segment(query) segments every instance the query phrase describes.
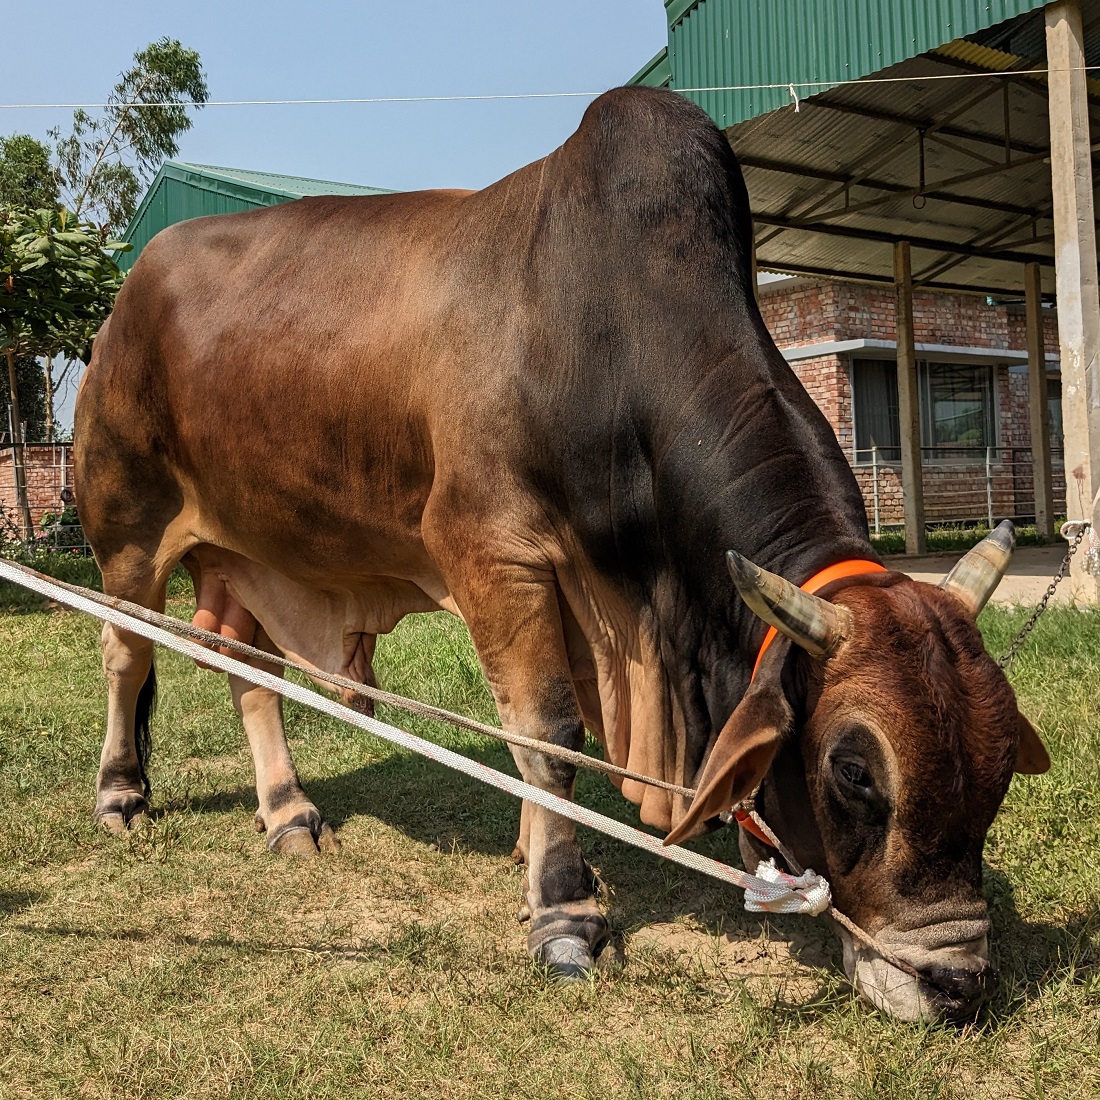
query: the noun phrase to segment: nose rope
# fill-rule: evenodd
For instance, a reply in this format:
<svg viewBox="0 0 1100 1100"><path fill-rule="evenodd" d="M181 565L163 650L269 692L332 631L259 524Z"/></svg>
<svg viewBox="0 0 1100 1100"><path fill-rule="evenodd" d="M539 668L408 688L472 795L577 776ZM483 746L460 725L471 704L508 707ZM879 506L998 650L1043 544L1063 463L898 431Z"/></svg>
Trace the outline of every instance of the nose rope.
<svg viewBox="0 0 1100 1100"><path fill-rule="evenodd" d="M832 904L830 900L825 912L857 939L869 947L887 963L913 979L930 985L947 995L947 990L886 948L870 934L866 932ZM737 809L736 814L738 818L743 815L749 819L755 828L782 857L796 876L803 874L803 868L790 850L775 834L755 809L750 800L745 800ZM755 872L760 875L764 863ZM766 862L775 866L774 860Z"/></svg>

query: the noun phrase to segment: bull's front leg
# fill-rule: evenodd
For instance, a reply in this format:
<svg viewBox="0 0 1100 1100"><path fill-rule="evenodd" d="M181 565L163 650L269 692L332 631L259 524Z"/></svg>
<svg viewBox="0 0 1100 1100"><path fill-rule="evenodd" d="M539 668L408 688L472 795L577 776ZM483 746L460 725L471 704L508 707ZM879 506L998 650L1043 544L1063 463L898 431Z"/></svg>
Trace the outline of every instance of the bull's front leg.
<svg viewBox="0 0 1100 1100"><path fill-rule="evenodd" d="M584 729L570 671L558 607L556 585L552 570L485 563L484 559L457 572L462 581L452 584L452 591L465 619L494 696L503 727L535 739L576 750L583 748ZM590 970L609 937L608 923L597 898L597 879L582 855L573 821L525 801L518 850L526 863L525 890L529 917L528 948L533 958L561 978L581 977ZM535 751L512 749L524 781L568 800L573 797L576 768L571 764Z"/></svg>
<svg viewBox="0 0 1100 1100"><path fill-rule="evenodd" d="M283 723L282 695L230 674L229 678L234 706L242 720L254 760L258 805L256 817L257 827L267 835L267 846L272 852L310 857L320 852L337 852L340 846L335 834L302 788L290 751ZM257 626L253 645L274 654L276 649L262 628ZM282 677L281 666L249 659L249 663L274 675Z"/></svg>
<svg viewBox="0 0 1100 1100"><path fill-rule="evenodd" d="M518 851L527 867L525 878L525 912L529 920L528 947L532 957L549 968L557 977L574 978L586 974L608 941L609 928L596 896L597 879L581 852L574 822L527 801L522 806ZM552 704L542 712L541 723L516 717L502 720L505 727L569 749L582 749L585 729L563 706L559 709ZM571 801L574 792L575 766L537 752L512 749L524 781ZM563 687L571 690L571 684L551 686L551 699Z"/></svg>

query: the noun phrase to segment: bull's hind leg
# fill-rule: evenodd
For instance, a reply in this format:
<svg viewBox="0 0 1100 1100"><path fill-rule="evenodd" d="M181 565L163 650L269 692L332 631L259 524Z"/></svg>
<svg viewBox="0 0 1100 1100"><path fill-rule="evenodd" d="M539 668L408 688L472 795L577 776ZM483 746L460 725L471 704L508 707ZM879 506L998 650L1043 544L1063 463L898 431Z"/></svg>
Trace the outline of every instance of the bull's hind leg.
<svg viewBox="0 0 1100 1100"><path fill-rule="evenodd" d="M321 852L339 851L339 843L334 832L302 789L287 741L283 722L282 698L278 693L235 676L229 676L234 705L242 720L254 759L258 802L257 825L266 834L269 849L280 854L291 854L309 857ZM254 645L274 654L275 648L261 627L256 630ZM273 675L282 675L281 666L256 664Z"/></svg>
<svg viewBox="0 0 1100 1100"><path fill-rule="evenodd" d="M153 666L153 643L137 635L106 623L101 636L103 670L108 684L108 699L106 731L97 778L94 818L115 834L124 831L136 817L146 812L150 790L146 770L149 747L149 723L155 697L155 674ZM151 562L143 557L140 562L125 569L106 568L103 575L105 593L163 612L166 586L156 575Z"/></svg>

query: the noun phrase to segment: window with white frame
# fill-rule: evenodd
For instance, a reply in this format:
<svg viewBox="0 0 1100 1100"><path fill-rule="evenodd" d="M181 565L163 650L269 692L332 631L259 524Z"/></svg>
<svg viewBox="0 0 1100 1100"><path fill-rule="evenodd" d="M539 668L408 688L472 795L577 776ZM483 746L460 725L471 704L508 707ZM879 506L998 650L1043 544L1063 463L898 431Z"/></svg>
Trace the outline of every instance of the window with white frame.
<svg viewBox="0 0 1100 1100"><path fill-rule="evenodd" d="M921 439L925 459L984 457L984 449L997 444L997 429L994 375L992 365L918 361L918 394L920 406ZM858 358L852 361L855 462L870 463L876 454L879 462L900 462L900 431L898 407L897 367L894 360Z"/></svg>
<svg viewBox="0 0 1100 1100"><path fill-rule="evenodd" d="M919 362L918 367L920 394L922 447L937 449L930 456L938 459L972 457L971 452L988 448L996 445L996 424L992 366L984 365Z"/></svg>
<svg viewBox="0 0 1100 1100"><path fill-rule="evenodd" d="M1048 413L1048 420L1050 444L1053 449L1060 451L1064 446L1064 435L1062 411L1062 393L1061 378L1048 378L1047 383Z"/></svg>

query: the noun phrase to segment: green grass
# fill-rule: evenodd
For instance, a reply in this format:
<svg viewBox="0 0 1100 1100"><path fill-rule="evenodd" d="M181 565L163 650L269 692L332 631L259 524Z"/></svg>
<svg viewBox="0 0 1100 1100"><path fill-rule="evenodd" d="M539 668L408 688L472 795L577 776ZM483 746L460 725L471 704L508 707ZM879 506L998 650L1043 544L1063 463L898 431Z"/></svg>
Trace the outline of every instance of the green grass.
<svg viewBox="0 0 1100 1100"><path fill-rule="evenodd" d="M571 988L549 984L527 962L517 912L522 878L509 860L519 807L505 796L293 704L286 708L292 745L307 789L339 831L344 853L307 863L273 858L254 831L251 763L224 681L167 652L158 653L162 701L154 724L154 820L120 841L98 832L88 816L104 721L96 623L77 614L24 608L0 616L0 1092L6 1098L269 1097L621 1097L1094 1098L1100 1094L1100 739L1096 705L1100 655L1100 615L1053 609L1043 617L1012 673L1024 708L1042 730L1056 764L1047 777L1017 778L988 841L986 886L994 921L993 950L1004 984L985 1020L964 1030L907 1026L883 1018L853 997L838 970L839 951L822 926L804 917L763 921L742 911L739 893L587 832L583 847L613 887L610 914L628 952L626 969ZM411 617L380 643L379 674L384 686L492 721L490 700L463 629L441 615ZM506 751L493 742L391 713L382 716L497 766L511 768ZM582 777L580 800L630 822L635 813L599 776ZM993 610L982 617L990 648L1000 653L1023 616ZM736 861L734 836L718 832L699 844L713 856Z"/></svg>
<svg viewBox="0 0 1100 1100"><path fill-rule="evenodd" d="M927 554L965 552L990 534L990 528L986 525L950 524L926 529ZM905 532L903 527L884 528L879 534L871 534L872 545L882 554L903 554L905 550ZM1048 540L1041 538L1035 524L1018 524L1016 528L1016 542L1018 546L1041 545L1047 544Z"/></svg>

